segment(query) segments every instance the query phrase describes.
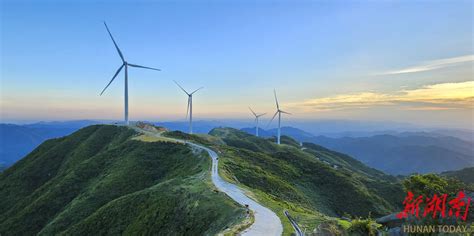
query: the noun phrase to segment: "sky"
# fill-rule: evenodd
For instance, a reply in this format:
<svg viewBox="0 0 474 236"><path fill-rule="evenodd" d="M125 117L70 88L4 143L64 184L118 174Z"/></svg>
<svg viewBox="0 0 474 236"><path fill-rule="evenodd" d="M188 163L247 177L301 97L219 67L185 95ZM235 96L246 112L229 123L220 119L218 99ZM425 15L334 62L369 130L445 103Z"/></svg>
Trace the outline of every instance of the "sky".
<svg viewBox="0 0 474 236"><path fill-rule="evenodd" d="M474 129L474 90L473 1L467 1L249 1L90 1L82 0L62 1L2 0L1 5L1 86L0 117L2 122L52 120L97 119L123 119L124 78L121 73L103 95L98 96L122 63L103 24L105 20L128 62L163 69L159 71L129 68L130 120L185 120L187 97L172 81L177 80L187 91L205 87L194 95L193 106L195 119L252 118L248 106L260 113L267 112L265 119L269 120L275 111L273 89L277 92L282 109L293 114L283 119L304 120L337 119L404 122L416 124Z"/></svg>

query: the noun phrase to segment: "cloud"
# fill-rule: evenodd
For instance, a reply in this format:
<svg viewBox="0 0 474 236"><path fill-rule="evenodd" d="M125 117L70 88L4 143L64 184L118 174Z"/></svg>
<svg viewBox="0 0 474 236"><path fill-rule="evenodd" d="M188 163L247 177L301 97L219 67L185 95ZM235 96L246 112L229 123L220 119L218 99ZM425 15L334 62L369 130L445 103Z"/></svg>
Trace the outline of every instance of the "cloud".
<svg viewBox="0 0 474 236"><path fill-rule="evenodd" d="M416 66L390 71L379 73L379 75L392 75L399 74L414 73L427 71L444 68L447 67L452 66L463 63L469 62L473 62L474 60L474 55L467 55L463 56L457 57L430 61L428 61Z"/></svg>
<svg viewBox="0 0 474 236"><path fill-rule="evenodd" d="M415 89L406 89L390 93L371 92L367 92L344 94L320 98L311 99L301 102L285 104L294 109L299 109L307 111L328 111L354 109L364 109L382 106L399 106L404 110L441 110L464 109L474 109L474 81L467 81L456 83L443 83L425 86Z"/></svg>

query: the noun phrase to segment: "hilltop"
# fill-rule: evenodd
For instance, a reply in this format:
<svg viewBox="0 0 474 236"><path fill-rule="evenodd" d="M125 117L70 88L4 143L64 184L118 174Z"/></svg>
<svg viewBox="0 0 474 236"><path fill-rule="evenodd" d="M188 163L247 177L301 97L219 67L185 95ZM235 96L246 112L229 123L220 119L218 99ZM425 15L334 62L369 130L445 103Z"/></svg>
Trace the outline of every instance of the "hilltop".
<svg viewBox="0 0 474 236"><path fill-rule="evenodd" d="M136 140L138 133L129 128L105 125L97 125L84 128L66 137L46 141L24 158L0 174L0 235L53 235L142 234L169 234L192 235L215 234L241 220L244 215L244 209L233 202L222 193L214 191L209 177L210 161L207 155L197 152L182 144L166 142L144 142Z"/></svg>
<svg viewBox="0 0 474 236"><path fill-rule="evenodd" d="M404 192L398 179L370 167L351 157L311 143L300 143L287 136L282 136L282 145L276 145L274 138L260 138L232 128L215 128L206 135L194 135L152 127L140 133L131 128L108 125L94 125L82 129L66 137L48 140L0 175L0 232L47 235L54 234L120 234L135 233L152 234L157 232L183 234L215 234L242 221L245 215L244 209L220 192L216 191L209 178L210 160L208 156L186 145L169 141L167 137L195 142L211 148L219 154L219 172L223 178L246 189L253 198L276 213L284 225L284 235L292 234L293 229L283 212L287 209L302 227L312 230L324 222L337 222L341 225L351 224L340 219L344 216L353 217L382 216L397 210L404 197ZM147 132L159 131L163 133L163 137L147 136Z"/></svg>

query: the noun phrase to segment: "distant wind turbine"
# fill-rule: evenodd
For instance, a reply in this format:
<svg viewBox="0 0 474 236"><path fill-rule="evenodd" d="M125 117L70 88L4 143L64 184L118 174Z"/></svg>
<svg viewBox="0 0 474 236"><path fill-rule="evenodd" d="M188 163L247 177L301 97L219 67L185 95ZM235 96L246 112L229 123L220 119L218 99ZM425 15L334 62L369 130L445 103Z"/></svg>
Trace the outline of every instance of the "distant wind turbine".
<svg viewBox="0 0 474 236"><path fill-rule="evenodd" d="M278 123L277 140L277 144L280 144L281 126L281 113L283 113L291 115L291 113L286 112L280 109L279 104L277 98L276 92L274 89L274 93L276 105L277 109L274 115L268 124L269 125L273 120L278 113Z"/></svg>
<svg viewBox="0 0 474 236"><path fill-rule="evenodd" d="M122 64L118 69L110 81L100 94L101 96L109 86L114 80L123 68L125 68L125 76L124 97L124 116L125 124L129 126L128 111L128 66L132 67L148 69L153 70L160 71L160 69L153 68L129 63L126 61L122 53L114 39L106 23L104 21L104 24L107 30L122 61Z"/></svg>
<svg viewBox="0 0 474 236"><path fill-rule="evenodd" d="M257 138L259 135L258 125L259 117L260 117L266 114L267 113L257 114L249 107L250 111L252 112L255 117L256 133Z"/></svg>
<svg viewBox="0 0 474 236"><path fill-rule="evenodd" d="M189 93L181 86L175 81L174 81L179 88L185 93L188 95L188 102L187 107L186 120L188 116L189 113L189 134L191 134L193 133L192 124L192 110L193 112L192 105L192 97L194 93L203 88L204 87L201 87L197 89L190 93Z"/></svg>

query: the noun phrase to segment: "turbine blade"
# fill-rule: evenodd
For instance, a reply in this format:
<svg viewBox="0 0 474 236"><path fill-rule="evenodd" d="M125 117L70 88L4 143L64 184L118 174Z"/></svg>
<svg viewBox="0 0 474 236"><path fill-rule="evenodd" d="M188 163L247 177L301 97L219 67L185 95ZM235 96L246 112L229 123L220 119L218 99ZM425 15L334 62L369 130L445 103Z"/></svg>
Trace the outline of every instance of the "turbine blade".
<svg viewBox="0 0 474 236"><path fill-rule="evenodd" d="M291 113L283 111L284 110L280 110L281 113L283 113L291 115Z"/></svg>
<svg viewBox="0 0 474 236"><path fill-rule="evenodd" d="M270 121L267 125L267 128L269 126L274 119L278 113L280 111L276 111L274 115Z"/></svg>
<svg viewBox="0 0 474 236"><path fill-rule="evenodd" d="M190 95L184 88L179 85L179 83L178 83L174 80L173 80L176 85L184 92L189 96ZM188 102L189 104L189 101Z"/></svg>
<svg viewBox="0 0 474 236"><path fill-rule="evenodd" d="M118 53L121 58L124 63L125 61L124 57L123 55L117 44L114 39L105 21L104 24L114 44Z"/></svg>
<svg viewBox="0 0 474 236"><path fill-rule="evenodd" d="M151 70L162 71L159 69L148 67L143 66L139 65L131 64L128 63L129 66L139 68L149 69Z"/></svg>
<svg viewBox="0 0 474 236"><path fill-rule="evenodd" d="M279 104L277 99L276 90L274 89L275 102L276 102L277 109L279 109Z"/></svg>
<svg viewBox="0 0 474 236"><path fill-rule="evenodd" d="M191 95L200 90L204 88L205 87L201 87L197 89L191 93L190 92Z"/></svg>
<svg viewBox="0 0 474 236"><path fill-rule="evenodd" d="M266 115L268 113L264 113L257 115L257 117L260 117Z"/></svg>
<svg viewBox="0 0 474 236"><path fill-rule="evenodd" d="M254 115L254 116L258 117L256 113L249 107L248 107L250 110Z"/></svg>
<svg viewBox="0 0 474 236"><path fill-rule="evenodd" d="M111 80L107 85L102 91L100 94L101 95L103 94L105 90L106 90L116 77L124 66L124 65L123 63L116 72Z"/></svg>

